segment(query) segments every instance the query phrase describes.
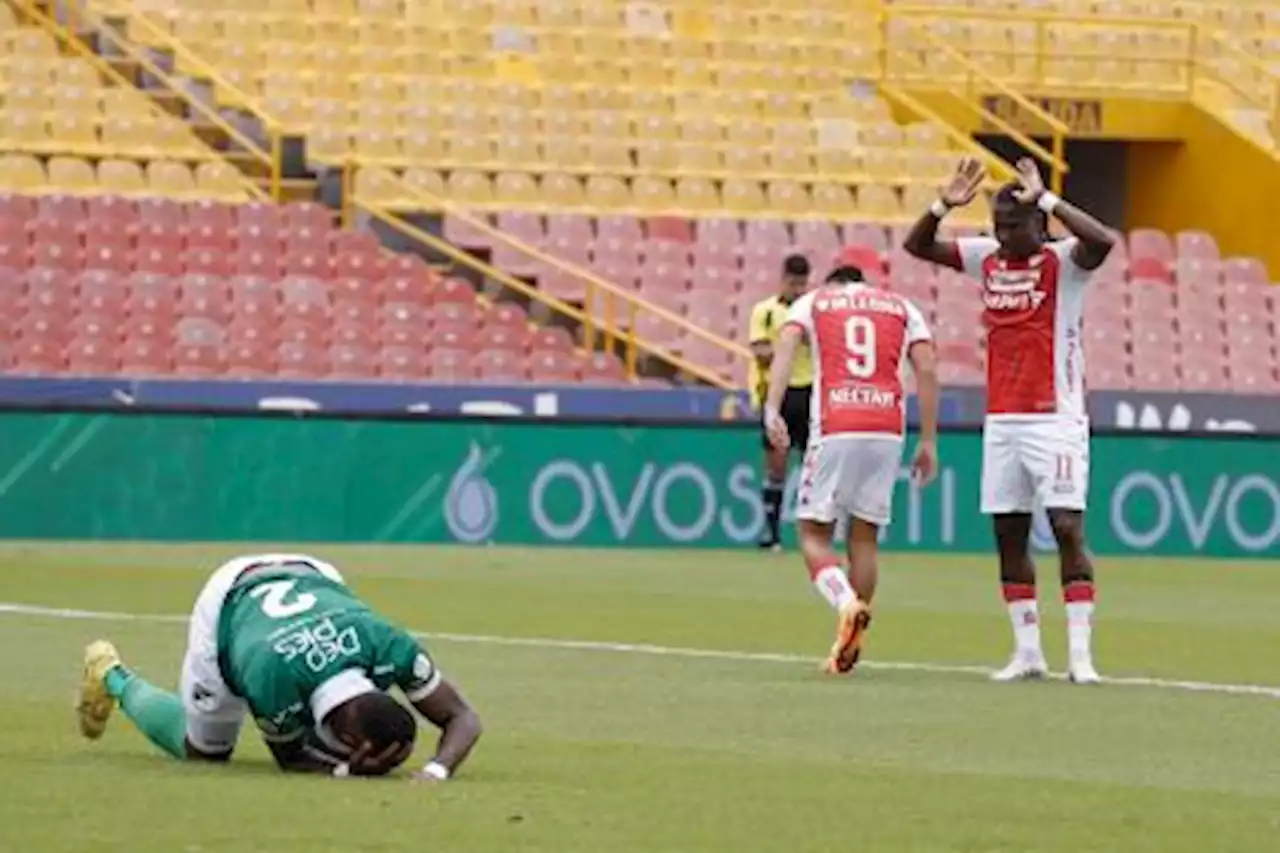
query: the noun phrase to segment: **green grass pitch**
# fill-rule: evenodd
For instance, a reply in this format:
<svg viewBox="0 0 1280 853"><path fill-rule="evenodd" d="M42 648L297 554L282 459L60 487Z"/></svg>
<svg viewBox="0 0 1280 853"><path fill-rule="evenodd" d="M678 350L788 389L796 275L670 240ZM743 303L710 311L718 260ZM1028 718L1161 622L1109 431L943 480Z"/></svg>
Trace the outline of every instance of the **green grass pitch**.
<svg viewBox="0 0 1280 853"><path fill-rule="evenodd" d="M425 850L617 853L756 851L1260 851L1280 848L1280 695L1230 693L1214 685L1280 685L1280 562L1102 560L1096 643L1103 675L1149 677L1156 683L1075 688L1060 681L996 686L964 667L1003 664L1011 643L989 556L893 555L886 559L864 667L853 678L831 679L816 672L834 623L793 554L316 546L374 606L422 632L442 667L477 705L488 730L465 773L447 785L426 788L403 779L357 780L288 777L276 771L250 729L229 767L199 767L164 759L117 715L102 742L80 740L71 707L81 647L96 636L109 636L142 673L165 687L175 685L186 633L176 621L0 613L3 794L0 798L0 851L219 853ZM184 614L208 571L225 558L263 547L13 543L0 547L0 602L141 614ZM1040 588L1047 654L1062 668L1066 635L1055 581ZM414 764L430 756L431 738L423 737ZM1040 569L1047 582L1057 571L1048 557Z"/></svg>

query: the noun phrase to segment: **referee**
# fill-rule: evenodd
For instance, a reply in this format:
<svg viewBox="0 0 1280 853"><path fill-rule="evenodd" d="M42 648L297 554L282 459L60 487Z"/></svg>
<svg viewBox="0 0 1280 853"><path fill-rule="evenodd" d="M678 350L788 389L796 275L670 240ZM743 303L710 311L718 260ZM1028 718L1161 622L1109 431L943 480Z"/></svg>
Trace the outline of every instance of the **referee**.
<svg viewBox="0 0 1280 853"><path fill-rule="evenodd" d="M794 254L784 260L779 293L755 304L750 314L749 337L754 358L750 366L749 380L753 406L760 412L766 395L770 366L775 344L790 306L808 287L811 268L806 256ZM791 446L803 453L808 441L810 392L813 379L812 356L807 344L803 344L797 354L781 410L791 438ZM765 452L765 474L762 498L765 515L765 527L759 543L760 549L780 549L780 518L787 471L788 451L773 449L762 427L762 441Z"/></svg>

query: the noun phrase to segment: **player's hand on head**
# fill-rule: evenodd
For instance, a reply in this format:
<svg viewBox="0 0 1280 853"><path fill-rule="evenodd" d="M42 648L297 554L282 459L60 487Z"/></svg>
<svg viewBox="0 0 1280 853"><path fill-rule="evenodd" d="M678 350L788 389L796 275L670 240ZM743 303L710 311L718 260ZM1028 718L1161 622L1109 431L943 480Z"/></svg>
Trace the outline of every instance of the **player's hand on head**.
<svg viewBox="0 0 1280 853"><path fill-rule="evenodd" d="M1014 192L1014 196L1021 204L1034 204L1045 191L1045 187L1036 162L1031 157L1023 157L1016 162L1016 169L1019 186Z"/></svg>
<svg viewBox="0 0 1280 853"><path fill-rule="evenodd" d="M935 477L938 469L938 455L936 445L933 441L921 441L917 446L912 464L912 478L920 486L928 485Z"/></svg>
<svg viewBox="0 0 1280 853"><path fill-rule="evenodd" d="M962 207L972 202L987 175L985 165L977 157L967 156L961 159L954 174L940 194L941 200L950 207Z"/></svg>

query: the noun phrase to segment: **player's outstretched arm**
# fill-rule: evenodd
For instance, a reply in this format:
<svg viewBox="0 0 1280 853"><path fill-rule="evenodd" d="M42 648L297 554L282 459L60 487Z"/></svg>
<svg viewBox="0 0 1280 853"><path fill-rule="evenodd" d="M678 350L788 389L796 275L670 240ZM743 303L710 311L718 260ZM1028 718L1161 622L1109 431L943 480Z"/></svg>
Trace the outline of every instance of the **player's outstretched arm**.
<svg viewBox="0 0 1280 853"><path fill-rule="evenodd" d="M962 159L949 183L942 191L938 200L916 222L904 241L903 248L913 257L963 272L961 256L955 241L938 239L937 232L942 219L953 208L967 205L973 200L986 177L986 169L977 158L967 157Z"/></svg>
<svg viewBox="0 0 1280 853"><path fill-rule="evenodd" d="M1072 252L1072 261L1081 269L1091 271L1101 266L1118 240L1117 234L1090 214L1046 190L1035 162L1030 158L1022 158L1016 165L1021 190L1015 194L1020 202L1035 204L1062 223L1078 241Z"/></svg>
<svg viewBox="0 0 1280 853"><path fill-rule="evenodd" d="M430 722L442 731L434 758L415 778L434 778L440 780L451 777L466 759L482 733L482 726L477 713L448 680L443 680L430 694L414 702L414 707Z"/></svg>

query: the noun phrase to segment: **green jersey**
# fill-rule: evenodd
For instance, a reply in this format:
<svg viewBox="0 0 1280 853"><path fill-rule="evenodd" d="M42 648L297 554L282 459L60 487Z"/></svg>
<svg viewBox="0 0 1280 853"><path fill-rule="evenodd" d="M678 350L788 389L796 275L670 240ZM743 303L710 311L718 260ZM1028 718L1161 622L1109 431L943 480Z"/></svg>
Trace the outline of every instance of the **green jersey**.
<svg viewBox="0 0 1280 853"><path fill-rule="evenodd" d="M254 572L232 587L223 603L218 626L219 667L229 688L247 703L266 739L281 742L303 737L335 706L373 687L383 691L398 685L412 702L427 696L441 680L432 659L409 634L370 609L347 588L302 564L286 564Z"/></svg>

